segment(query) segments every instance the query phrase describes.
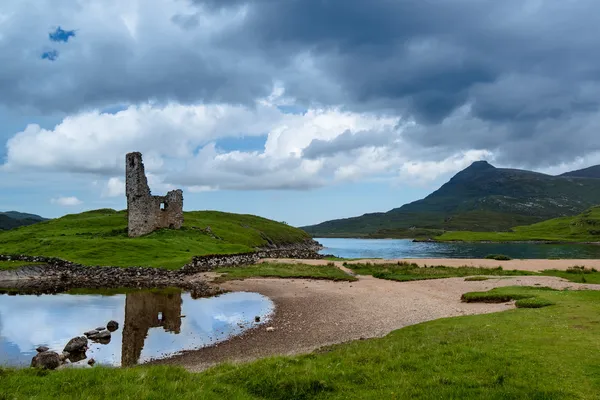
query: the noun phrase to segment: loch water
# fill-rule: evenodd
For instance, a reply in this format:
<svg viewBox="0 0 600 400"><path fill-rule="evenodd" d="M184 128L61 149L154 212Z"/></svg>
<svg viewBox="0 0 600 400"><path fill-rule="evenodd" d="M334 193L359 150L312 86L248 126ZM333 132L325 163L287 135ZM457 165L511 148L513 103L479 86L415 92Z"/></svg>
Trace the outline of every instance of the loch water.
<svg viewBox="0 0 600 400"><path fill-rule="evenodd" d="M157 291L138 291L112 295L90 294L22 295L0 295L0 366L29 366L38 346L45 345L60 354L69 340L113 320L119 322L119 329L112 333L110 342L106 344L91 342L85 358L73 364L86 367L88 360L93 357L97 364L112 366L127 366L173 355L185 350L195 349L220 342L268 320L274 308L271 300L257 293L241 292L228 293L215 297L194 299L190 294L173 289ZM260 322L255 322L256 315L260 318Z"/></svg>
<svg viewBox="0 0 600 400"><path fill-rule="evenodd" d="M357 239L335 238L314 238L325 247L320 252L324 254L329 254L345 258L384 258L388 259L403 258L483 258L491 254L503 254L515 259L547 259L552 258L575 259L595 259L600 258L600 245L570 244L516 243L452 243L414 242L410 239Z"/></svg>

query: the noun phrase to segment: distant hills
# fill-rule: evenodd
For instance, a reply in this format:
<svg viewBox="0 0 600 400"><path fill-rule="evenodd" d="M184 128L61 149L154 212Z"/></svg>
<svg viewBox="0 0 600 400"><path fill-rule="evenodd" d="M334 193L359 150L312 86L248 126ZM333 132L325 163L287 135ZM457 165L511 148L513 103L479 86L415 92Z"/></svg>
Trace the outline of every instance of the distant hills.
<svg viewBox="0 0 600 400"><path fill-rule="evenodd" d="M9 211L7 212L0 212L0 230L6 230L11 229L22 226L31 225L43 221L47 220L47 219L35 214L22 213L15 211Z"/></svg>
<svg viewBox="0 0 600 400"><path fill-rule="evenodd" d="M302 228L314 237L410 237L436 235L445 231L467 230L472 231L507 231L514 226L527 225L553 218L578 214L593 206L600 204L600 165L555 176L524 170L497 168L485 161L478 161L458 173L445 184L425 198L382 213L372 213L357 217L327 221L317 225L307 226Z"/></svg>

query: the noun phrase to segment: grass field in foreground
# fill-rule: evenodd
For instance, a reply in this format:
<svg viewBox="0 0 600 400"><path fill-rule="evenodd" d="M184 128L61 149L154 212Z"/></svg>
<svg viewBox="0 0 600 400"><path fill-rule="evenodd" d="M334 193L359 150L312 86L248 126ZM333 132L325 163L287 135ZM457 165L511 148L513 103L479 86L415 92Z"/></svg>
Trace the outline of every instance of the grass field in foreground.
<svg viewBox="0 0 600 400"><path fill-rule="evenodd" d="M45 265L43 263L39 263L22 261L0 261L0 270L11 270L20 268L24 266L43 265Z"/></svg>
<svg viewBox="0 0 600 400"><path fill-rule="evenodd" d="M516 399L596 399L600 389L600 291L554 291L531 288L501 288L506 295L525 295L556 304L539 309L517 309L499 313L442 319L403 328L379 339L362 340L326 348L312 354L292 357L276 357L239 365L224 365L196 374L172 367L140 367L125 369L72 369L50 372L29 370L0 370L0 397L12 399L162 399L166 398L191 399Z"/></svg>
<svg viewBox="0 0 600 400"><path fill-rule="evenodd" d="M324 265L312 265L297 263L290 264L280 263L262 263L254 265L241 267L225 267L217 268L214 272L225 274L216 279L217 282L255 277L299 278L318 279L324 279L338 281L354 281L358 279L345 273L332 264Z"/></svg>
<svg viewBox="0 0 600 400"><path fill-rule="evenodd" d="M399 263L382 264L360 263L345 263L346 267L360 275L371 275L377 278L399 281L409 281L460 277L483 276L524 276L528 275L539 276L553 276L563 278L576 283L581 283L600 284L600 273L594 269L574 266L565 271L553 270L545 270L541 272L534 272L512 269L514 270L506 270L501 267L494 268L472 267L454 267L438 266L420 267L415 263L397 262Z"/></svg>
<svg viewBox="0 0 600 400"><path fill-rule="evenodd" d="M171 268L179 268L191 260L192 256L199 255L236 253L253 251L255 247L265 246L270 241L276 244L296 243L310 238L308 234L301 230L284 224L256 216L210 211L184 212L184 227L180 230L160 230L139 238L127 238L127 212L103 209L72 215L6 231L0 231L0 254L24 254L36 256L52 256L87 265L136 266L147 266Z"/></svg>

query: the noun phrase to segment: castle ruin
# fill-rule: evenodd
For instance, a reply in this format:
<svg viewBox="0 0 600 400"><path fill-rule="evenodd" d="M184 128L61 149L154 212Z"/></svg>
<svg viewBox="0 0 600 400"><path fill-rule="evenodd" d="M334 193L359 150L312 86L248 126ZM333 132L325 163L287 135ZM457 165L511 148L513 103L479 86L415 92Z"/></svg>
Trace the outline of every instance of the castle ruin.
<svg viewBox="0 0 600 400"><path fill-rule="evenodd" d="M183 194L181 189L170 191L164 196L153 196L148 185L142 160L142 154L138 152L135 152L126 154L126 191L128 215L128 237L136 237L150 233L157 229L161 228L180 229L183 223Z"/></svg>

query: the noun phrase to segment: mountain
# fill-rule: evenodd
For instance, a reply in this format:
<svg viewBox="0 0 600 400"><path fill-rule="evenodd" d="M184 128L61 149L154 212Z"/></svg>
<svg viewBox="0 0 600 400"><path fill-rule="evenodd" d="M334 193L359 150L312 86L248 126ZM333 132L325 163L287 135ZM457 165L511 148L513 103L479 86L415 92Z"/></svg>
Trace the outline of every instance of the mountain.
<svg viewBox="0 0 600 400"><path fill-rule="evenodd" d="M22 213L15 211L9 211L7 212L0 212L0 230L6 230L15 228L21 226L31 225L39 222L47 220L47 219L35 214Z"/></svg>
<svg viewBox="0 0 600 400"><path fill-rule="evenodd" d="M459 230L482 231L505 231L515 226L526 225L557 217L576 215L595 205L600 204L600 180L594 177L565 175L555 176L524 170L497 168L484 161L478 161L454 176L445 184L425 198L384 213L374 213L352 218L334 220L302 228L313 236L346 237L414 237L411 232L427 230Z"/></svg>
<svg viewBox="0 0 600 400"><path fill-rule="evenodd" d="M595 178L600 179L600 165L596 165L596 166L589 167L587 168L569 172L563 174L560 176L572 177Z"/></svg>

